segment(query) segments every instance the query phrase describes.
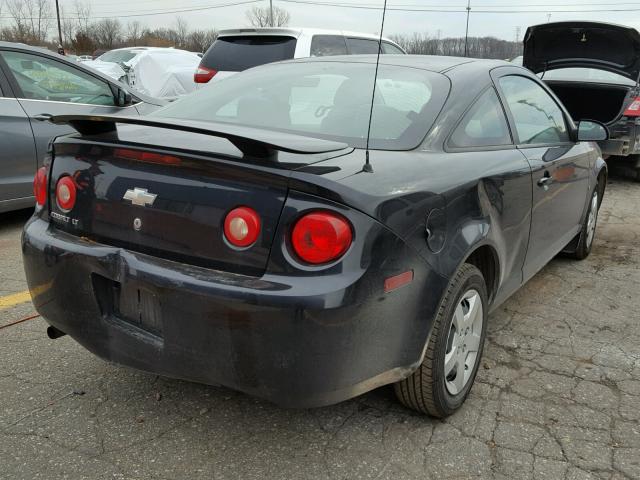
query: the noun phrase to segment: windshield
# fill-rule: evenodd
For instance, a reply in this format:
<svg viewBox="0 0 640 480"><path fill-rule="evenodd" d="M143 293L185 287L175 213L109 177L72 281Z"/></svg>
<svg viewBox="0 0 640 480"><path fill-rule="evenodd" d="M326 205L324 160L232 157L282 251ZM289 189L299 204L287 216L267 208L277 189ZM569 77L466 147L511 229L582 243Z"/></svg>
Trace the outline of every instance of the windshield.
<svg viewBox="0 0 640 480"><path fill-rule="evenodd" d="M268 129L339 141L357 148L365 148L375 69L375 64L330 62L315 62L281 64L254 69L216 83L152 113L157 116L213 122L221 122ZM411 68L381 65L379 70L372 121L370 146L375 149L406 150L416 148L424 138L434 122L444 103L450 88L449 80L441 74Z"/></svg>
<svg viewBox="0 0 640 480"><path fill-rule="evenodd" d="M604 83L619 84L631 86L635 85L634 81L621 75L603 70L588 68L564 68L547 71L544 75L541 72L538 76L546 80L585 82Z"/></svg>
<svg viewBox="0 0 640 480"><path fill-rule="evenodd" d="M114 51L107 52L97 58L98 60L106 62L122 63L130 61L132 59L141 52L140 51L122 50L116 50Z"/></svg>

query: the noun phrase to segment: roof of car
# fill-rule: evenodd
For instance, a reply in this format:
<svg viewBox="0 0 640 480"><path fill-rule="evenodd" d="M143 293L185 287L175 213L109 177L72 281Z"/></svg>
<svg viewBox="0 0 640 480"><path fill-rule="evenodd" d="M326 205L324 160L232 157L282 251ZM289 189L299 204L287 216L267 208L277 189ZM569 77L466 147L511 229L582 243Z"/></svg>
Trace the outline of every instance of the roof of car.
<svg viewBox="0 0 640 480"><path fill-rule="evenodd" d="M51 54L57 54L57 53L45 47L39 46L33 46L22 43L14 42L0 41L0 47L7 48L18 48L26 50L29 50L37 52L43 52Z"/></svg>
<svg viewBox="0 0 640 480"><path fill-rule="evenodd" d="M348 37L353 37L378 40L380 35L370 33L338 30L334 30L314 28L291 28L269 27L262 27L258 28L248 28L230 29L222 30L218 33L218 37L234 36L241 35L285 35L297 37L301 36L303 33L311 35L340 35ZM395 43L393 41L383 36L383 40Z"/></svg>
<svg viewBox="0 0 640 480"><path fill-rule="evenodd" d="M515 67L515 65L503 60L479 59L461 57L426 55L391 55L385 54L380 57L380 63L384 65L395 65L411 67L441 73L451 70L462 65L466 65L486 70L500 66L508 66ZM377 55L348 55L346 56L333 56L302 58L288 61L289 62L297 62L330 61L350 63L375 63L377 59Z"/></svg>

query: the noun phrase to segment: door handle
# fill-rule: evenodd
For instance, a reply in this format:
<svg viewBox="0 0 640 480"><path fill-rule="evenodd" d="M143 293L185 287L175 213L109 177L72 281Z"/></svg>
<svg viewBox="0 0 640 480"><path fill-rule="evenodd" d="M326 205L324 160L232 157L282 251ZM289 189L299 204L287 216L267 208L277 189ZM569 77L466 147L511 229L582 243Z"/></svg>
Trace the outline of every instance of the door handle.
<svg viewBox="0 0 640 480"><path fill-rule="evenodd" d="M537 184L538 186L548 188L548 186L552 183L553 179L552 178L548 172L545 172L544 176L540 179L538 180Z"/></svg>
<svg viewBox="0 0 640 480"><path fill-rule="evenodd" d="M38 114L33 116L32 118L35 120L43 122L48 121L52 118L53 115L46 113L41 113L43 114Z"/></svg>

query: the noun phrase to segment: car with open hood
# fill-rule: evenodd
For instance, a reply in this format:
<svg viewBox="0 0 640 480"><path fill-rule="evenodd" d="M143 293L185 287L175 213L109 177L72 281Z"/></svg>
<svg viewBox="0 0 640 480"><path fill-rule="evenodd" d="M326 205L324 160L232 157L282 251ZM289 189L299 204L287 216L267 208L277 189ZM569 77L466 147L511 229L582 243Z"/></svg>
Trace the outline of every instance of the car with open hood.
<svg viewBox="0 0 640 480"><path fill-rule="evenodd" d="M605 127L591 121L575 123L551 91L531 72L503 61L386 54L377 69L376 55L303 59L261 66L183 98L144 117L66 115L52 118L53 123L73 126L77 133L57 138L36 178L37 208L24 229L22 248L26 275L36 309L49 324L50 338L68 334L102 358L157 374L230 387L286 406L305 407L333 404L386 384L394 384L399 399L408 407L440 417L453 413L467 397L479 366L490 313L561 251L582 260L593 248L598 211L606 184L606 165L594 141L607 139Z"/></svg>
<svg viewBox="0 0 640 480"><path fill-rule="evenodd" d="M640 34L636 29L625 26L595 22L572 21L543 24L529 27L524 38L523 65L540 76L561 100L574 119L592 119L604 123L610 131L610 140L599 143L605 156L629 156L640 173L640 89L638 85L640 74Z"/></svg>

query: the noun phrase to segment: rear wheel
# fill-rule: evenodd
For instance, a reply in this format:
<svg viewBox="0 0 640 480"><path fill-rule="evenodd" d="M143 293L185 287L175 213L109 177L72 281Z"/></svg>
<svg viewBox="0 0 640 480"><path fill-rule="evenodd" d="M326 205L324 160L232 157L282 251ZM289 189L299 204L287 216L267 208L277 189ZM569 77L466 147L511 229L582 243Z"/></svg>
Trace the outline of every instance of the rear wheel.
<svg viewBox="0 0 640 480"><path fill-rule="evenodd" d="M485 281L480 271L474 265L464 264L458 271L451 282L440 305L422 364L411 376L395 384L395 391L401 403L410 408L435 417L445 417L456 411L467 397L475 378L482 353L486 333L487 303L487 293Z"/></svg>

